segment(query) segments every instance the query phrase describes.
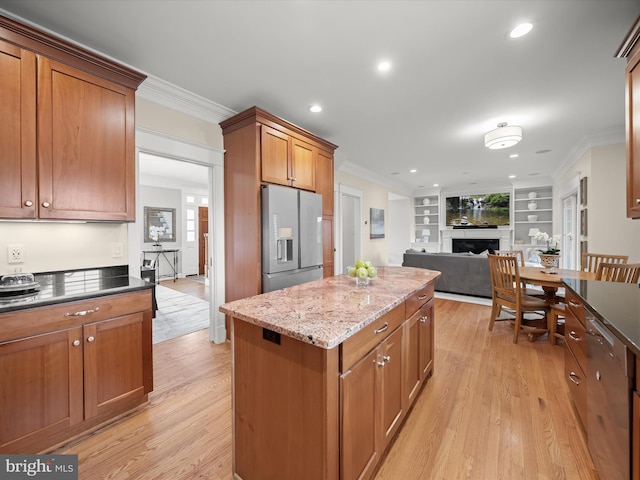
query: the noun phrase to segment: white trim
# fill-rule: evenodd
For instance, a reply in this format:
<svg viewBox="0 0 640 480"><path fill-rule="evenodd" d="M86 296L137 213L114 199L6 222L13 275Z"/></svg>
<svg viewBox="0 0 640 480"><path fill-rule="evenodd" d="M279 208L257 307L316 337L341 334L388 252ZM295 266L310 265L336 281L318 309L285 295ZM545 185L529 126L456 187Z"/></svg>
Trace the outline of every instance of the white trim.
<svg viewBox="0 0 640 480"><path fill-rule="evenodd" d="M589 150L595 147L608 145L623 144L626 142L625 129L624 125L617 127L613 127L582 138L559 165L552 173L552 179L558 179L565 175Z"/></svg>
<svg viewBox="0 0 640 480"><path fill-rule="evenodd" d="M208 197L210 201L209 206L209 224L214 235L209 235L210 269L209 295L210 301L210 325L209 332L210 340L216 343L222 343L226 340L225 319L219 308L225 298L224 267L224 153L221 149L206 146L144 128L136 128L136 184L139 184L139 152L144 152L176 159L209 167ZM128 226L128 239L129 245L140 245L140 230L138 221ZM136 271L139 267L138 249L129 248L129 267L131 271ZM141 219L141 206L136 204L137 218Z"/></svg>
<svg viewBox="0 0 640 480"><path fill-rule="evenodd" d="M395 181L378 174L366 168L346 160L341 163L337 170L378 184L387 188L395 191L409 197L413 196L411 188L405 184L399 181Z"/></svg>
<svg viewBox="0 0 640 480"><path fill-rule="evenodd" d="M208 122L217 124L222 121L238 113L224 106L209 100L163 80L155 76L149 75L136 91L136 96Z"/></svg>

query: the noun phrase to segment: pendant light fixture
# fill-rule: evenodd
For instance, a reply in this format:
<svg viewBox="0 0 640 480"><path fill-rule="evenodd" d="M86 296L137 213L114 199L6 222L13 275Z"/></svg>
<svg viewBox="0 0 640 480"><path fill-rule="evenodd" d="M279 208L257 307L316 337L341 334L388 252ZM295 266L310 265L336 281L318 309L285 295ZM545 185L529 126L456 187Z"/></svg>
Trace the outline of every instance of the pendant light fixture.
<svg viewBox="0 0 640 480"><path fill-rule="evenodd" d="M487 133L484 138L485 146L490 149L501 149L510 147L516 145L522 138L522 127L514 125L509 126L506 122L502 122L497 125L497 128Z"/></svg>

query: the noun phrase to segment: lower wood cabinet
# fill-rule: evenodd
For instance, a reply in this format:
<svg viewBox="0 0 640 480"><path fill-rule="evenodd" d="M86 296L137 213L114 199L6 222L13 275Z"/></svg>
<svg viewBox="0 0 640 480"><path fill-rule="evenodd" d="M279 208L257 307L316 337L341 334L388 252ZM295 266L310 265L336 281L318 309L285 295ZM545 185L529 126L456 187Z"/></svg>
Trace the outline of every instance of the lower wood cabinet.
<svg viewBox="0 0 640 480"><path fill-rule="evenodd" d="M38 320L40 330L46 330L48 321L55 325L67 322L67 327L10 340L0 337L0 453L38 453L124 412L145 401L152 388L151 317L151 290L145 291L4 314L0 315L2 336L10 336L12 327ZM88 322L93 313L101 317L92 322Z"/></svg>

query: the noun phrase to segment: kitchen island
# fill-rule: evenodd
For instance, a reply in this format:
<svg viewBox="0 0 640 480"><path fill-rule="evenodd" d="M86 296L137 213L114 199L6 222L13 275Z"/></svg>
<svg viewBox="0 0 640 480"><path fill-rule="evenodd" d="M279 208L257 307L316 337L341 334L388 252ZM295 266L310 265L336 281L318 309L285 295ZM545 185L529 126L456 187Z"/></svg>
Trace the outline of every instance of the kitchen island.
<svg viewBox="0 0 640 480"><path fill-rule="evenodd" d="M404 420L410 407L433 370L433 283L440 272L406 267L381 267L377 278L366 287L356 286L354 279L342 275L227 303L219 309L232 318L231 329L233 361L233 470L235 478L245 480L268 479L334 479L371 478L391 440Z"/></svg>

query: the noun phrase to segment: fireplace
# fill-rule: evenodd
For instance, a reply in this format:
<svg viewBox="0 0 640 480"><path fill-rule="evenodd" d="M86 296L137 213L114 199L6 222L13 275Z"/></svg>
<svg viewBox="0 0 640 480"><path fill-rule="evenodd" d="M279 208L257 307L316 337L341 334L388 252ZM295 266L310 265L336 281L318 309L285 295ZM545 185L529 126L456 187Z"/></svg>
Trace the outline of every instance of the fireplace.
<svg viewBox="0 0 640 480"><path fill-rule="evenodd" d="M500 249L500 238L493 239L477 238L452 238L452 253L459 253L470 252L477 254L487 251L491 253Z"/></svg>

